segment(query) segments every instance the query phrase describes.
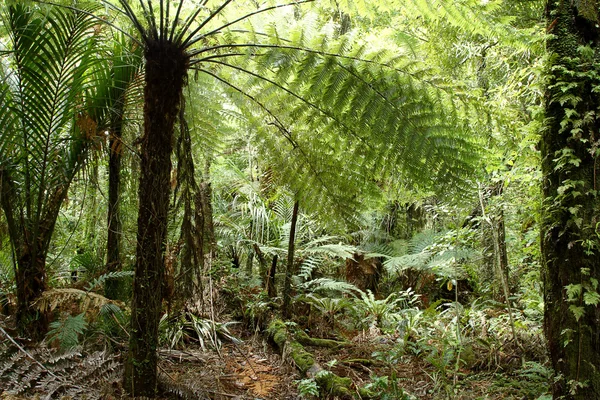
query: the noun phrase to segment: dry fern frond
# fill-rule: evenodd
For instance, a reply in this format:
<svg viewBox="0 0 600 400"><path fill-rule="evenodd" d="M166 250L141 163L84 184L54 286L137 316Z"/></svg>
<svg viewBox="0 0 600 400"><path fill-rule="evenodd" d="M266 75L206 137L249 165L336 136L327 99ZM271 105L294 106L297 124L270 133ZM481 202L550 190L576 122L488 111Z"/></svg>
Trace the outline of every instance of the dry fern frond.
<svg viewBox="0 0 600 400"><path fill-rule="evenodd" d="M161 391L174 395L181 399L186 400L207 399L209 397L206 392L202 389L198 387L193 383L189 382L184 383L175 381L166 374L162 373L159 373L158 378Z"/></svg>
<svg viewBox="0 0 600 400"><path fill-rule="evenodd" d="M43 292L41 297L37 300L34 306L38 311L43 312L53 311L58 307L67 305L69 308L76 304L80 311L89 314L96 315L100 312L101 308L107 304L114 304L123 309L124 304L119 301L111 300L99 294L72 288L65 288L61 289L53 289Z"/></svg>
<svg viewBox="0 0 600 400"><path fill-rule="evenodd" d="M100 399L106 398L106 389L119 382L122 372L120 363L115 355L109 355L104 352L97 352L87 355L83 355L75 349L57 356L46 347L38 347L24 351L16 346L3 342L0 346L0 386L4 391L3 395L41 395L47 399L69 396L73 398Z"/></svg>

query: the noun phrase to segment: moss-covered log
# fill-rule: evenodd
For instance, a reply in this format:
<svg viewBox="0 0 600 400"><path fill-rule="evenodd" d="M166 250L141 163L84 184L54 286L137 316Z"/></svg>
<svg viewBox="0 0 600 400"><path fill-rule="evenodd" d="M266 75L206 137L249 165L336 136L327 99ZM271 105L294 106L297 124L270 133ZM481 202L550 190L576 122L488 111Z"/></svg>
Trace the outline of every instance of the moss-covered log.
<svg viewBox="0 0 600 400"><path fill-rule="evenodd" d="M342 348L348 346L348 342L338 341L329 339L313 338L309 336L303 331L298 331L295 335L296 340L301 344L307 346L322 347L326 348L337 349Z"/></svg>
<svg viewBox="0 0 600 400"><path fill-rule="evenodd" d="M350 378L344 378L322 368L316 361L313 355L309 352L305 350L301 343L297 340L296 335L291 333L283 321L279 320L274 320L269 325L267 330L270 337L281 352L287 351L301 373L310 378L314 378L321 389L323 394L328 394L344 398L352 398L352 393L350 389L352 382ZM310 339L305 333L299 335ZM331 341L338 345L340 342Z"/></svg>

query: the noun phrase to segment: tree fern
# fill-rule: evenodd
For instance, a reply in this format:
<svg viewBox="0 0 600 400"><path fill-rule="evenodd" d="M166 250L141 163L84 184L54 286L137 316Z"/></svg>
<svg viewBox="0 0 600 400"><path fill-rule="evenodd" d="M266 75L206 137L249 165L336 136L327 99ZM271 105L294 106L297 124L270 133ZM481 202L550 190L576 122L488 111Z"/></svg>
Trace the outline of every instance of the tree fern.
<svg viewBox="0 0 600 400"><path fill-rule="evenodd" d="M16 252L18 308L17 317L20 328L35 336L45 331L45 320L39 318L37 330L32 322L36 317L30 314L29 305L45 288L45 259L57 216L72 179L83 164L91 144L100 140L97 134L96 125L83 105L87 89L92 83L91 67L97 60L93 55L97 37L89 36L95 21L89 14L94 10L75 11L53 8L43 12L23 4L11 4L2 8L2 18L8 33L9 50L2 54L2 79L0 83L0 119L3 123L0 133L0 160L1 202L9 227L11 241Z"/></svg>
<svg viewBox="0 0 600 400"><path fill-rule="evenodd" d="M167 220L172 137L181 97L189 69L213 79L227 88L238 108L261 116L265 123L257 130L266 138L276 136L279 140L264 140L278 177L288 181L294 193L307 199L304 203L333 208L340 204L357 204L361 191L376 191L376 183L365 179L366 172L384 176L390 171L400 170L409 178L452 181L469 167L470 157L474 154L467 140L456 135L463 127L456 123L456 101L437 85L433 77L427 80L411 60L379 53L367 54L362 46L351 47L346 41L337 41L326 31L285 34L268 17L271 12L281 21L291 21L288 31L301 30L291 8L307 1L267 5L247 10L233 8L231 0L220 2L212 8L201 6L184 9L184 1L174 2L167 0L141 2L135 9L128 0L118 0L117 5L103 0L106 7L127 18L135 29L138 43L144 47L146 60L145 133L142 143L138 241L132 323L135 327L131 339L125 386L136 394L153 394L156 387L155 345L160 303L159 298ZM326 98L333 92L332 88L348 88L347 93L337 93L336 99ZM142 341L140 332L149 332L149 337ZM292 43L288 36L298 38Z"/></svg>

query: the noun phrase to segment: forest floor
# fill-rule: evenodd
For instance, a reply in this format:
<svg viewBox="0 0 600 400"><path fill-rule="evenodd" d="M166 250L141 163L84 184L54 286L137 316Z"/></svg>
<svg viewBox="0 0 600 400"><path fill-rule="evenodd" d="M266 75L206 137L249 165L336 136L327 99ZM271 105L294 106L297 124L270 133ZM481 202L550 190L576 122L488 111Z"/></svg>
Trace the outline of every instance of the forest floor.
<svg viewBox="0 0 600 400"><path fill-rule="evenodd" d="M378 394L375 399L540 399L547 389L548 377L541 374L532 367L518 356L518 349L507 347L501 355L505 358L493 369L481 367L482 363L477 361L488 356L475 349L470 368L464 366L457 369L451 359L443 366L437 365L428 354L393 356L398 338L393 335L376 335L362 332L346 338L346 345L336 349L306 346L320 365L341 377L352 378L352 390L356 391L355 398L360 398L357 389L369 384ZM240 342L224 342L219 349L202 349L198 344L190 344L180 350L161 350L159 370L161 386L165 391L164 399L193 398L224 400L253 400L316 399L308 395L300 396L297 382L304 378L298 373L289 354L280 355L263 334L250 332L239 327L230 331ZM105 352L85 354L81 349L57 357L57 351L40 346L29 347L24 343L21 350L3 338L0 342L0 400L41 399L82 399L87 396L67 396L69 385L81 389L78 393L96 394L87 398L125 399L120 381L122 352L111 355ZM49 369L38 368L34 358ZM336 398L322 395L318 398Z"/></svg>
<svg viewBox="0 0 600 400"><path fill-rule="evenodd" d="M515 359L503 370L489 371L458 369L455 377L450 373L445 376L429 362L417 357L402 357L402 361L392 365L372 359L373 352L383 354L393 351L394 343L393 336L387 337L381 336L368 341L362 334L341 350L311 347L306 347L316 358L318 362L339 376L352 378L353 387L363 386L374 381L374 377L388 377L381 380L379 387L387 389L381 398L391 399L412 398L428 400L439 399L490 399L536 399L543 394L543 377L519 367L522 360ZM235 399L262 399L267 400L300 399L295 381L303 379L286 356L280 356L262 335L245 336L242 344L227 343L218 351L189 350L181 359L177 352L163 358L161 370L168 380L195 388L216 400ZM366 366L359 360L368 360L373 362Z"/></svg>

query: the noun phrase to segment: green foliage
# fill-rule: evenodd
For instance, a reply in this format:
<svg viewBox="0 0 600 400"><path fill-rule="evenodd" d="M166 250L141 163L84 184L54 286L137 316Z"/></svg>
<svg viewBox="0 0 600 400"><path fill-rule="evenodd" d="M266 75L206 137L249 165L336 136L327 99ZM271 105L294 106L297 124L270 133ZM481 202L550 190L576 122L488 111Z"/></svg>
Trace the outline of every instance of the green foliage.
<svg viewBox="0 0 600 400"><path fill-rule="evenodd" d="M301 298L301 299L319 311L331 325L332 329L335 329L335 319L336 315L350 308L352 304L349 299L345 298L318 297L311 293Z"/></svg>
<svg viewBox="0 0 600 400"><path fill-rule="evenodd" d="M346 282L336 280L329 278L317 278L303 283L300 287L307 292L327 294L337 293L340 294L354 294L360 290L355 286Z"/></svg>
<svg viewBox="0 0 600 400"><path fill-rule="evenodd" d="M91 291L97 288L104 283L107 279L121 279L127 277L132 277L135 273L132 271L116 271L112 272L109 272L101 275L97 278L91 281L86 287L86 291Z"/></svg>
<svg viewBox="0 0 600 400"><path fill-rule="evenodd" d="M230 333L228 327L236 322L221 323L199 317L189 312L171 315L164 313L159 323L159 339L161 343L172 349L183 347L187 342L197 342L205 351L208 346L218 349L221 345L223 339L236 343L240 341Z"/></svg>
<svg viewBox="0 0 600 400"><path fill-rule="evenodd" d="M85 156L90 144L98 140L94 123L82 107L83 96L91 85L91 67L98 61L93 56L95 50L95 39L88 34L95 22L88 12L77 12L56 7L50 8L47 15L38 12L33 8L19 5L8 8L3 16L4 26L10 28L11 51L3 53L5 60L0 87L0 121L3 127L0 151L2 155L3 181L12 188L3 198L3 206L11 231L11 240L18 241L16 233L24 229L38 231L44 223L53 227L59 207L66 194L66 189L85 160ZM14 216L20 209L28 219L27 227L21 226ZM43 221L49 218L51 222Z"/></svg>
<svg viewBox="0 0 600 400"><path fill-rule="evenodd" d="M444 279L456 279L465 276L465 267L479 258L480 254L476 249L472 247L474 231L468 229L451 231L440 233L430 230L426 230L413 236L409 243L407 254L394 257L387 257L384 266L390 274L400 275L411 269L430 272Z"/></svg>
<svg viewBox="0 0 600 400"><path fill-rule="evenodd" d="M88 325L85 319L85 312L74 316L68 315L60 320L50 323L50 329L47 334L46 339L49 342L58 341L61 350L65 351L77 347L80 343L80 335L82 335L86 329Z"/></svg>
<svg viewBox="0 0 600 400"><path fill-rule="evenodd" d="M312 378L302 379L293 382L296 384L298 391L298 396L301 398L308 398L317 397L319 394L319 389L315 379Z"/></svg>
<svg viewBox="0 0 600 400"><path fill-rule="evenodd" d="M354 302L353 307L360 326L372 326L376 328L385 329L390 327L395 318L396 313L401 309L414 307L419 301L419 295L415 294L410 288L405 291L397 293L392 293L383 299L376 299L373 293L369 289L365 292L359 291L360 298L357 296Z"/></svg>
<svg viewBox="0 0 600 400"><path fill-rule="evenodd" d="M401 383L394 372L389 376L370 376L371 382L364 386L365 394L370 398L377 398L383 400L411 400L416 399L416 397L408 393L401 387Z"/></svg>

